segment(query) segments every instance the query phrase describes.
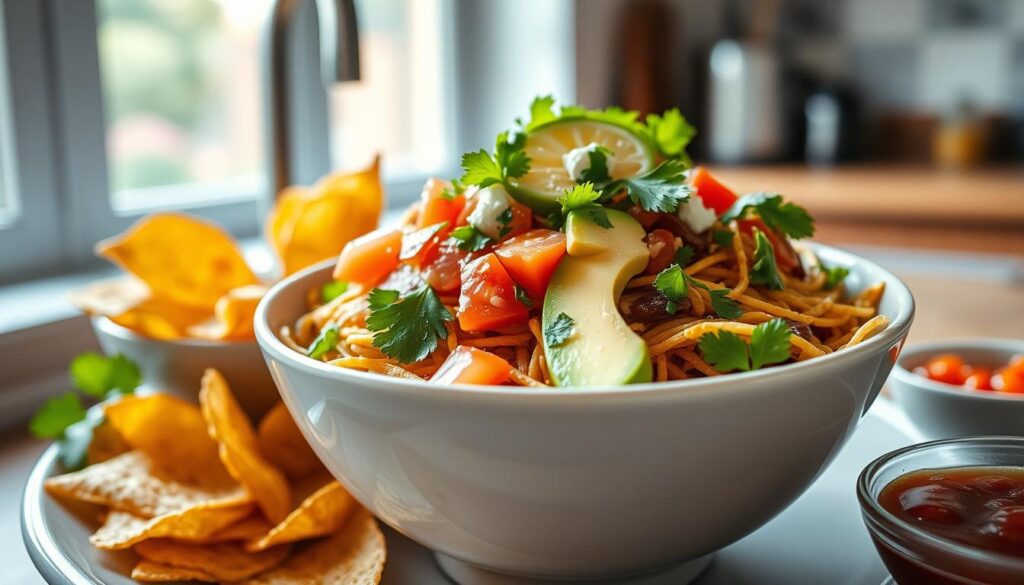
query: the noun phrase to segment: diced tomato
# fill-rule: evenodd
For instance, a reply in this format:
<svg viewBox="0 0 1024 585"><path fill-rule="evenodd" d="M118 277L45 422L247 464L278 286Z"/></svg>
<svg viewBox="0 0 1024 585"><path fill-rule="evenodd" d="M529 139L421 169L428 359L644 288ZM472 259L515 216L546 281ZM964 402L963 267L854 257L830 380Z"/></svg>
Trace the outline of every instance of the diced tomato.
<svg viewBox="0 0 1024 585"><path fill-rule="evenodd" d="M633 206L628 209L628 213L641 224L645 231L649 230L662 218L664 214L659 212L654 212L645 210L638 206Z"/></svg>
<svg viewBox="0 0 1024 585"><path fill-rule="evenodd" d="M426 183L421 194L421 206L417 222L417 227L424 228L442 222L448 222L448 226L454 226L466 203L464 195L457 195L451 199L446 198L442 193L451 186L446 182L436 178L430 178Z"/></svg>
<svg viewBox="0 0 1024 585"><path fill-rule="evenodd" d="M431 383L442 384L498 385L507 381L512 370L512 366L508 362L494 354L480 349L464 346L459 346L448 357L430 379Z"/></svg>
<svg viewBox="0 0 1024 585"><path fill-rule="evenodd" d="M647 244L649 251L649 260L643 274L657 274L672 264L675 256L675 236L667 230L661 229L655 229L647 235Z"/></svg>
<svg viewBox="0 0 1024 585"><path fill-rule="evenodd" d="M717 180L706 168L699 166L692 171L690 178L691 185L695 188L705 207L713 209L717 215L723 215L738 198L736 194Z"/></svg>
<svg viewBox="0 0 1024 585"><path fill-rule="evenodd" d="M962 360L959 356L952 354L943 354L932 358L927 362L926 367L929 378L936 381L954 385L963 385L965 380L964 368L964 364Z"/></svg>
<svg viewBox="0 0 1024 585"><path fill-rule="evenodd" d="M505 241L494 252L513 280L523 287L532 298L539 299L544 296L552 274L566 252L566 236L561 232L544 229L535 229Z"/></svg>
<svg viewBox="0 0 1024 585"><path fill-rule="evenodd" d="M369 233L352 240L345 246L340 254L333 273L335 279L367 285L372 285L378 283L397 267L402 244L402 233L400 229L382 228Z"/></svg>
<svg viewBox="0 0 1024 585"><path fill-rule="evenodd" d="M499 329L507 326L525 323L528 319L528 310L515 296L515 284L509 274L495 255L491 253L474 260L465 266L462 272L462 282L458 313L459 325L465 331L479 331Z"/></svg>
<svg viewBox="0 0 1024 585"><path fill-rule="evenodd" d="M457 243L450 239L441 243L437 248L437 255L422 268L422 277L437 293L449 293L459 290L461 283L461 273L464 263L470 254L459 249Z"/></svg>
<svg viewBox="0 0 1024 585"><path fill-rule="evenodd" d="M990 370L983 368L972 368L970 374L965 378L964 386L979 390L993 390L992 383L992 373Z"/></svg>
<svg viewBox="0 0 1024 585"><path fill-rule="evenodd" d="M506 227L507 230L504 237L510 237L522 234L530 230L532 226L532 212L530 208L523 204L515 200L510 198L512 211L512 219ZM456 226L468 225L468 218L475 208L477 200L474 196L468 199L466 204L456 221Z"/></svg>
<svg viewBox="0 0 1024 585"><path fill-rule="evenodd" d="M408 261L419 269L436 258L439 253L438 248L440 244L447 236L450 231L449 223L445 221L403 234L401 249L399 256L400 261Z"/></svg>
<svg viewBox="0 0 1024 585"><path fill-rule="evenodd" d="M992 386L994 390L1003 392L1014 393L1024 393L1024 368L1016 367L1012 364L997 371L992 378Z"/></svg>
<svg viewBox="0 0 1024 585"><path fill-rule="evenodd" d="M755 228L763 232L769 240L772 245L778 267L784 272L789 273L795 268L800 267L800 262L799 257L786 237L779 234L774 230L771 229L759 218L740 220L738 223L739 229L744 233L753 234Z"/></svg>

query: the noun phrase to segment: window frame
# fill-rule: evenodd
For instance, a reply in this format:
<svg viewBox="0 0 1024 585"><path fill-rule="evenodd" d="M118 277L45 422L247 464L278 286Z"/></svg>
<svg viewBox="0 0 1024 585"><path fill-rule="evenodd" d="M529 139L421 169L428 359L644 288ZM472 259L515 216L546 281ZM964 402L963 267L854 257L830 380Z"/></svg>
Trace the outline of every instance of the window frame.
<svg viewBox="0 0 1024 585"><path fill-rule="evenodd" d="M0 227L0 282L40 275L53 271L61 265L64 258L65 242L61 239L58 192L57 167L54 150L54 122L51 116L50 102L53 96L47 65L48 50L44 7L40 3L11 0L3 0L0 4L0 26L3 34L0 49L0 120L0 152L2 156L4 188L14 202L16 215Z"/></svg>

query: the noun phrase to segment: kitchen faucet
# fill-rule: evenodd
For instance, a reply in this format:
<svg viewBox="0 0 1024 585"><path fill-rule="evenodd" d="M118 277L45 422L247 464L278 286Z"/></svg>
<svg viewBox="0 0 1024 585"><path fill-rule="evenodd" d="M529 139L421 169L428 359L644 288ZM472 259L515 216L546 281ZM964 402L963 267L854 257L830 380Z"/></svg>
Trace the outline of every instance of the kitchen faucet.
<svg viewBox="0 0 1024 585"><path fill-rule="evenodd" d="M303 0L274 0L264 42L265 108L270 130L268 138L268 169L273 198L277 196L284 188L294 182L292 174L291 145L289 141L289 96L286 48L289 28ZM359 80L360 76L357 21L354 0L314 0L319 29L321 77L324 87L328 89L336 82Z"/></svg>

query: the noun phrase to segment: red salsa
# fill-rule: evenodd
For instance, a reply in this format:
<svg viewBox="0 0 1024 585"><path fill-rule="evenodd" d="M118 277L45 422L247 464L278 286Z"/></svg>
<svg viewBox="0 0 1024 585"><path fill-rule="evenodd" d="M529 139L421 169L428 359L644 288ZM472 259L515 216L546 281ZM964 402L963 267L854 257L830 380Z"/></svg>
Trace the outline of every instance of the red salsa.
<svg viewBox="0 0 1024 585"><path fill-rule="evenodd" d="M922 529L941 537L981 549L1024 558L1024 467L965 467L915 471L901 476L883 488L878 498L879 504L889 512Z"/></svg>

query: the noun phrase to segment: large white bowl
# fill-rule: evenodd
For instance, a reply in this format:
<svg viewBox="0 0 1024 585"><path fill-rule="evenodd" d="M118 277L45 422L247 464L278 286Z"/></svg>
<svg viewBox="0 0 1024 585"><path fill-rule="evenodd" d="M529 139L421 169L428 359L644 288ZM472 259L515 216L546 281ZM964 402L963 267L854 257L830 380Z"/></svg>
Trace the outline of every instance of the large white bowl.
<svg viewBox="0 0 1024 585"><path fill-rule="evenodd" d="M753 532L795 500L835 456L882 387L910 326L915 306L910 292L898 278L874 264L837 249L816 246L825 263L849 267L848 285L855 291L877 280L887 283L880 310L893 321L885 331L857 347L817 359L763 371L681 382L598 388L529 389L508 387L440 386L341 369L306 358L283 345L276 333L303 313L308 290L330 279L331 263L316 265L279 283L265 296L256 313L256 336L284 401L317 454L358 500L389 525L442 555L442 564L452 573L453 559L500 573L549 578L595 578L645 572L701 558Z"/></svg>
<svg viewBox="0 0 1024 585"><path fill-rule="evenodd" d="M93 317L92 322L94 332L104 353L111 355L121 353L139 364L147 387L197 401L203 372L208 368L216 368L223 374L244 410L256 421L278 401L277 389L261 357L259 348L255 341L223 341L196 339L163 340L146 337L119 325L105 317Z"/></svg>

